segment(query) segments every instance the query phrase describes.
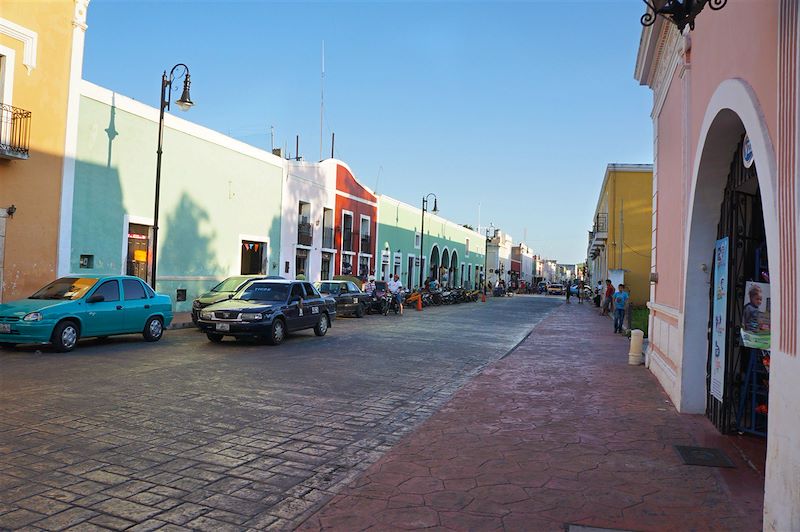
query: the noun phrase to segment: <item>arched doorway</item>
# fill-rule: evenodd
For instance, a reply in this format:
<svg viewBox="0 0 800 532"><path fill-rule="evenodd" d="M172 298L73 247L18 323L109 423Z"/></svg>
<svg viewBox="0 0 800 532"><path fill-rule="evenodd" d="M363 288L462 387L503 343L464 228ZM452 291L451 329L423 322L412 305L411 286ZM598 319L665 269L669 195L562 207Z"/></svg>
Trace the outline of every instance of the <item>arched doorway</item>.
<svg viewBox="0 0 800 532"><path fill-rule="evenodd" d="M682 412L705 413L722 433L737 430L766 435L766 404L771 393L764 383L763 375L753 377L762 366L764 351L749 346L741 330L749 327L745 309L756 282L766 289L765 305L772 327L772 346L777 344L780 304L780 284L775 186L775 156L765 122L752 90L743 80L727 80L718 87L707 108L697 149L689 205L685 259L684 310L681 323L683 355L678 406Z"/></svg>
<svg viewBox="0 0 800 532"><path fill-rule="evenodd" d="M440 260L439 251L438 245L434 244L432 247L431 252L430 266L429 275L430 279L438 279L439 273Z"/></svg>
<svg viewBox="0 0 800 532"><path fill-rule="evenodd" d="M441 265L439 269L439 279L443 286L448 286L452 283L452 278L449 271L450 267L450 253L446 247L442 253L442 258Z"/></svg>

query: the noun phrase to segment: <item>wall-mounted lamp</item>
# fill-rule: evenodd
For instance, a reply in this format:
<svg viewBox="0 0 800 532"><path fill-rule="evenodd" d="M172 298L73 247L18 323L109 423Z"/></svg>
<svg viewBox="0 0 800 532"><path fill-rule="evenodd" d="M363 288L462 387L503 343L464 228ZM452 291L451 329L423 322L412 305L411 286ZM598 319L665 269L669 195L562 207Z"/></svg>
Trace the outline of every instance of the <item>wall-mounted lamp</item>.
<svg viewBox="0 0 800 532"><path fill-rule="evenodd" d="M7 215L11 217L13 217L14 214L17 210L16 206L13 204L7 208L6 211Z"/></svg>

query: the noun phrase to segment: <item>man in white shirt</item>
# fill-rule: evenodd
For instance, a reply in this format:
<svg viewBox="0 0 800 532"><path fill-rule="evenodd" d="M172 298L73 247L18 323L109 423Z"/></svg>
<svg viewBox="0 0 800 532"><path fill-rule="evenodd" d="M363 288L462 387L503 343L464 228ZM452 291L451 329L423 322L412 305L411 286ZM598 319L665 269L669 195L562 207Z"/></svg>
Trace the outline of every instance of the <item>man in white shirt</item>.
<svg viewBox="0 0 800 532"><path fill-rule="evenodd" d="M395 274L392 280L388 281L388 289L393 296L396 300L399 306L399 310L401 317L403 314L403 301L402 292L403 286L399 279L399 275Z"/></svg>

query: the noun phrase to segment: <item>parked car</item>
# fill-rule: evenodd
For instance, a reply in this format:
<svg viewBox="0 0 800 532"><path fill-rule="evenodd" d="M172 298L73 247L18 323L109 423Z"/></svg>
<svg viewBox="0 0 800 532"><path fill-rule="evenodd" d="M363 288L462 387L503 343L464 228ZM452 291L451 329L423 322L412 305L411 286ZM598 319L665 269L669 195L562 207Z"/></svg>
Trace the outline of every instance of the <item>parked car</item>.
<svg viewBox="0 0 800 532"><path fill-rule="evenodd" d="M240 275L227 278L213 287L209 291L202 294L193 301L191 317L195 326L199 317L199 312L204 308L212 304L229 299L232 297L248 283L254 280L265 279L270 277L263 275Z"/></svg>
<svg viewBox="0 0 800 532"><path fill-rule="evenodd" d="M558 283L553 283L549 285L548 284L547 291L548 295L564 295L564 287L562 284Z"/></svg>
<svg viewBox="0 0 800 532"><path fill-rule="evenodd" d="M25 299L0 304L0 347L13 347L18 344L52 344L57 351L68 352L75 348L80 337L103 337L122 334L141 333L147 341L158 341L173 319L172 304L169 296L155 293L150 286L137 277L127 276L70 276L57 279Z"/></svg>
<svg viewBox="0 0 800 532"><path fill-rule="evenodd" d="M336 317L336 301L330 297L323 297L308 281L293 281L277 279L267 279L249 282L230 299L209 306L200 311L198 325L211 342L221 342L225 336L262 338L272 345L281 344L289 332L313 328L316 336L324 336Z"/></svg>
<svg viewBox="0 0 800 532"><path fill-rule="evenodd" d="M351 281L323 281L315 283L317 290L324 296L332 297L336 302L336 308L337 314L350 314L359 318L363 317L371 302L371 296L363 292L356 284Z"/></svg>

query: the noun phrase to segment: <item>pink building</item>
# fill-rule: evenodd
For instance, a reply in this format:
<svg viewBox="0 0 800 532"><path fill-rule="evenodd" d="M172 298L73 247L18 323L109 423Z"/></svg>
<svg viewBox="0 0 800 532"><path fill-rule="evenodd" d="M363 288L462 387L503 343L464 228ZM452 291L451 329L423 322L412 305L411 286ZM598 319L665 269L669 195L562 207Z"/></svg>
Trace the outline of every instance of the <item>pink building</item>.
<svg viewBox="0 0 800 532"><path fill-rule="evenodd" d="M697 16L695 29L680 32L672 22L660 17L642 32L634 77L653 90L654 159L649 368L656 376L680 412L706 414L723 434L743 432L752 438L766 438L764 530L800 530L800 361L798 357L798 173L798 65L800 46L798 0L731 0L721 9L710 9L726 2L714 0Z"/></svg>

